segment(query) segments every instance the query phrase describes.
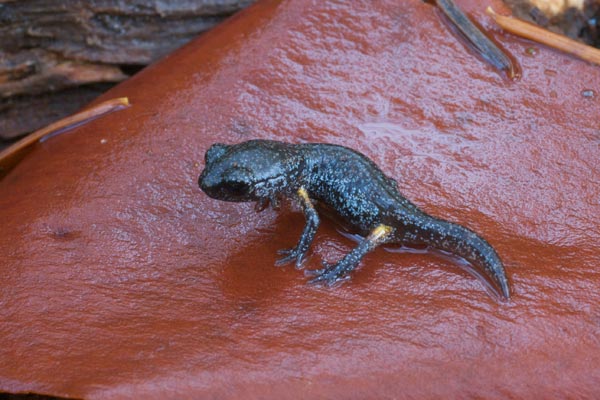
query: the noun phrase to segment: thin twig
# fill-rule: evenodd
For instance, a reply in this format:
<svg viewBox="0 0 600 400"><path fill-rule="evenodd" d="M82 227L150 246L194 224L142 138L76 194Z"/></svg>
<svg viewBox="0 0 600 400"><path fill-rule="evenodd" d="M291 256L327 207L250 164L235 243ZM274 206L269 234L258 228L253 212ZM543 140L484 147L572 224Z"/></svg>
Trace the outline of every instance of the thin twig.
<svg viewBox="0 0 600 400"><path fill-rule="evenodd" d="M106 114L129 106L129 101L127 97L122 97L109 100L101 103L91 108L62 119L34 132L22 139L0 152L0 178L7 174L24 156L29 148L43 138L49 135L68 130Z"/></svg>
<svg viewBox="0 0 600 400"><path fill-rule="evenodd" d="M465 14L452 0L436 0L437 5L440 9L448 18L477 50L485 60L500 70L506 70L511 79L515 78L516 71L510 58L483 33Z"/></svg>
<svg viewBox="0 0 600 400"><path fill-rule="evenodd" d="M525 21L515 18L500 15L494 12L492 8L488 7L485 12L493 18L497 24L507 31L514 34L534 41L576 56L587 61L600 65L600 50L571 39L563 35L557 34Z"/></svg>

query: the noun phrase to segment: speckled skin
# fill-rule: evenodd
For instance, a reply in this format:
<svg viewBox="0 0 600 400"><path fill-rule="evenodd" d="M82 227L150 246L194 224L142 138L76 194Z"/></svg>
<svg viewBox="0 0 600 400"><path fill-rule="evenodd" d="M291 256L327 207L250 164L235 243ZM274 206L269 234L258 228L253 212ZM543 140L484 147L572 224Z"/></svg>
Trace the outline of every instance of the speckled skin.
<svg viewBox="0 0 600 400"><path fill-rule="evenodd" d="M321 270L314 271L316 277L310 282L321 282L331 285L343 278L358 265L364 255L379 245L386 243L395 243L403 245L424 245L460 256L483 271L505 298L511 297L503 266L497 254L488 242L469 229L428 215L400 194L395 181L387 176L367 157L349 148L330 144L293 144L264 140L253 140L233 145L215 144L208 149L205 158L205 168L198 180L200 188L210 197L221 200L239 202L256 201L258 210L263 209L269 204L276 206L281 196L297 200L302 207L307 221L298 244L294 248L280 251L285 255L276 265L280 265L293 261L299 269L319 225L319 217L312 204L322 205L334 211L351 227L366 237L340 261Z"/></svg>

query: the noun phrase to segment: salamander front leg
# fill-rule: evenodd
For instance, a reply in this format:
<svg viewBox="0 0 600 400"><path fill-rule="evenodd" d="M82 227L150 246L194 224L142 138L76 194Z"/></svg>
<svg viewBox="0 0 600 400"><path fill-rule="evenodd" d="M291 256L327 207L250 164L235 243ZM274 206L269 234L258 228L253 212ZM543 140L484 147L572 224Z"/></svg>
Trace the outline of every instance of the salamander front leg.
<svg viewBox="0 0 600 400"><path fill-rule="evenodd" d="M276 261L275 265L280 266L295 260L295 268L300 269L306 254L313 240L320 222L318 215L310 199L307 191L301 187L297 192L306 220L306 224L301 235L299 242L294 248L281 250L278 253L284 255L284 257Z"/></svg>
<svg viewBox="0 0 600 400"><path fill-rule="evenodd" d="M360 242L358 246L349 253L341 260L335 264L331 265L325 264L325 269L314 271L318 275L309 283L324 283L330 287L339 280L347 276L352 270L356 268L364 256L379 245L385 243L390 236L394 231L393 227L381 224L374 229L369 235Z"/></svg>

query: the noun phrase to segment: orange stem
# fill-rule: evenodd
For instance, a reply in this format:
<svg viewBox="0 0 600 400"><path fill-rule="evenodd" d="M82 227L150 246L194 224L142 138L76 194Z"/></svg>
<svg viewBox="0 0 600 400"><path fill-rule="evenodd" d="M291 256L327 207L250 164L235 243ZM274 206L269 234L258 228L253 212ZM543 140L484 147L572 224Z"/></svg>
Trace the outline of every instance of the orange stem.
<svg viewBox="0 0 600 400"><path fill-rule="evenodd" d="M507 31L514 34L534 41L576 56L587 61L600 65L600 50L584 44L559 34L557 34L535 25L519 19L500 15L494 12L492 8L488 7L485 12L493 18L497 24Z"/></svg>
<svg viewBox="0 0 600 400"><path fill-rule="evenodd" d="M0 152L0 177L6 175L24 156L29 148L43 138L58 131L64 131L75 127L83 123L103 115L129 106L130 104L127 97L122 97L109 100L101 103L91 108L62 119L32 133Z"/></svg>

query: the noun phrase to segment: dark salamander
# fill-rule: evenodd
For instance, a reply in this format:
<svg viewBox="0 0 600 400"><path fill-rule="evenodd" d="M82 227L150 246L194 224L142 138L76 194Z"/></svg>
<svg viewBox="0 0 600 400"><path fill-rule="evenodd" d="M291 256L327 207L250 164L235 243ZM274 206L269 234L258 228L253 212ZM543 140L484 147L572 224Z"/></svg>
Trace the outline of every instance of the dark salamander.
<svg viewBox="0 0 600 400"><path fill-rule="evenodd" d="M315 272L317 276L310 282L323 282L329 286L348 275L368 252L383 244L392 243L410 246L424 245L460 256L484 272L506 299L510 297L509 287L503 266L496 252L487 241L465 227L430 216L421 210L399 193L396 182L387 176L367 157L349 148L330 144L293 144L264 140L253 140L234 145L213 144L205 154L205 168L198 180L200 188L210 197L224 201L243 202L256 201L259 211L269 205L276 206L280 197L294 198L301 206L306 218L306 225L295 248L280 251L285 256L278 261L278 265L295 262L296 268L300 267L318 228L320 220L314 205L323 205L333 210L352 228L364 235L364 239L340 261Z"/></svg>

